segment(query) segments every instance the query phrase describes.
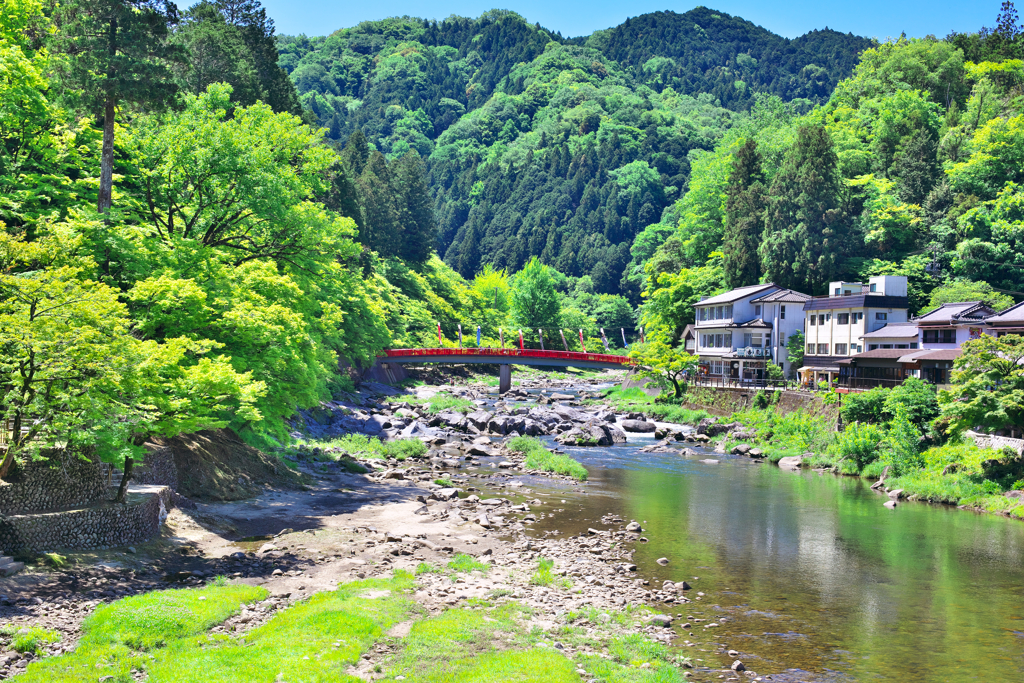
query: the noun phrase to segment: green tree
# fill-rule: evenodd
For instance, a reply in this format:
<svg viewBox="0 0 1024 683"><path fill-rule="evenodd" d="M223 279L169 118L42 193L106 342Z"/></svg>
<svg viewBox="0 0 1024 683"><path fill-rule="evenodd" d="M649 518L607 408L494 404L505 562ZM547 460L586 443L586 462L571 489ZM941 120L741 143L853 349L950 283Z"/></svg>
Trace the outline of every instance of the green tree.
<svg viewBox="0 0 1024 683"><path fill-rule="evenodd" d="M639 366L641 375L655 379L664 386L672 385L675 398L681 398L684 392L687 376L695 373L699 361L698 357L687 352L683 346L672 347L659 338L642 344L636 343L631 346L629 357Z"/></svg>
<svg viewBox="0 0 1024 683"><path fill-rule="evenodd" d="M980 301L999 311L1013 305L1014 301L1011 296L995 291L990 284L983 282L974 282L967 280L953 280L932 290L928 306L930 310L947 303Z"/></svg>
<svg viewBox="0 0 1024 683"><path fill-rule="evenodd" d="M803 331L797 331L791 335L787 340L786 346L787 350L787 359L793 372L797 369L803 366L805 347L805 337Z"/></svg>
<svg viewBox="0 0 1024 683"><path fill-rule="evenodd" d="M183 59L182 48L169 43L169 25L177 21L177 7L168 0L71 0L58 5L54 17L57 32L51 47L63 57L55 61L56 74L68 98L78 106L103 120L103 137L97 208L103 214L112 206L115 118L119 105L132 105L143 110L160 109L174 102L179 89L173 79L170 65Z"/></svg>
<svg viewBox="0 0 1024 683"><path fill-rule="evenodd" d="M236 264L263 258L292 263L306 253L330 250L331 244L312 218L318 210L309 199L326 191L331 167L338 162L335 154L321 144L321 136L290 114L276 114L265 103L236 109L229 119L231 87L216 83L200 96L187 95L184 111L142 118L129 132L126 148L130 151L134 180L141 189L142 218L154 228L155 234L171 248L185 240L232 253Z"/></svg>
<svg viewBox="0 0 1024 683"><path fill-rule="evenodd" d="M247 374L235 372L226 358L205 356L218 345L202 340L177 338L164 343L139 340L132 330L126 306L119 301L119 291L89 278L93 265L88 258L73 256L83 244L67 225L51 225L47 235L34 242L25 242L0 231L0 392L3 418L13 423L12 441L0 463L0 477L5 476L16 459L39 455L44 449L65 448L74 452L97 452L102 459L124 466L126 481L139 443L152 434L171 436L183 432L223 426L235 416L254 422L262 418L253 405L264 389ZM124 481L118 495L123 500Z"/></svg>
<svg viewBox="0 0 1024 683"><path fill-rule="evenodd" d="M767 195L761 157L754 139L748 139L735 153L727 194L725 221L725 232L722 250L726 256L723 263L726 287L733 288L755 284L761 279L761 268L758 256L758 247L764 234L764 216L767 205Z"/></svg>
<svg viewBox="0 0 1024 683"><path fill-rule="evenodd" d="M942 416L949 421L948 432L954 434L976 428L991 430L1024 426L1024 337L1017 335L1006 335L996 338L983 334L979 339L969 340L962 345L961 354L954 362L951 389L940 392L938 398Z"/></svg>
<svg viewBox="0 0 1024 683"><path fill-rule="evenodd" d="M641 308L640 321L646 329L648 339L660 338L670 347L677 345L687 325L695 321L694 305L703 297L713 295L723 290L723 258L721 252L714 252L703 267L682 270L676 273L661 273L644 293L646 301Z"/></svg>
<svg viewBox="0 0 1024 683"><path fill-rule="evenodd" d="M410 151L392 164L391 173L395 196L398 203L399 219L402 225L402 238L398 256L407 261L418 263L425 262L434 251L437 238L437 226L426 180L426 170L420 155L415 151Z"/></svg>
<svg viewBox="0 0 1024 683"><path fill-rule="evenodd" d="M534 257L512 278L510 294L510 324L525 331L539 329L553 330L560 328L560 300L549 268Z"/></svg>
<svg viewBox="0 0 1024 683"><path fill-rule="evenodd" d="M939 415L939 407L937 393L934 387L915 377L911 377L892 389L885 398L884 405L884 412L891 416L895 416L897 412L897 405L905 406L908 419L920 430L925 430L930 422Z"/></svg>
<svg viewBox="0 0 1024 683"><path fill-rule="evenodd" d="M404 227L401 221L403 207L394 193L392 175L385 158L380 152L372 152L369 157L357 182L357 186L361 200L364 223L361 227L359 241L382 256L396 256L400 253L404 239Z"/></svg>
<svg viewBox="0 0 1024 683"><path fill-rule="evenodd" d="M829 133L822 125L807 124L799 127L795 145L787 154L782 168L772 183L764 237L759 252L766 279L785 287L820 291L838 275L846 247L847 218L837 156Z"/></svg>

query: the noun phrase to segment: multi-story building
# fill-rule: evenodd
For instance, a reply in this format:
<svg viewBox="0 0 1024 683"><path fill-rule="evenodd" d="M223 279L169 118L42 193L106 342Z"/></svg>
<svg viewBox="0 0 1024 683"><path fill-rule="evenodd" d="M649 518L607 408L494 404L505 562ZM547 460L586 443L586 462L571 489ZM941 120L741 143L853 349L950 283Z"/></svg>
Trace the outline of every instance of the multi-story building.
<svg viewBox="0 0 1024 683"><path fill-rule="evenodd" d="M811 298L802 306L806 317L804 366L800 370L801 378L807 382L831 381L839 374L839 361L864 351L864 336L893 323L906 323L908 315L907 278L900 276L877 276L869 278L868 283L850 282L831 282L829 288L830 295Z"/></svg>
<svg viewBox="0 0 1024 683"><path fill-rule="evenodd" d="M790 372L786 343L790 335L802 330L803 324L802 307L809 296L768 283L739 288L695 303L696 322L692 331L704 375L735 380L759 380L767 377L767 363L779 364L787 376Z"/></svg>
<svg viewBox="0 0 1024 683"><path fill-rule="evenodd" d="M1008 334L1024 335L1024 302L1020 302L994 315L985 319L986 328L984 332L992 336L999 337Z"/></svg>
<svg viewBox="0 0 1024 683"><path fill-rule="evenodd" d="M879 349L907 349L911 350L920 348L918 326L913 322L899 322L897 323L890 323L874 331L862 334L861 338L862 342L860 345L864 351L873 351Z"/></svg>
<svg viewBox="0 0 1024 683"><path fill-rule="evenodd" d="M913 319L919 330L921 349L958 349L966 340L979 338L984 331L988 319L996 314L993 309L981 302L967 302L947 303Z"/></svg>

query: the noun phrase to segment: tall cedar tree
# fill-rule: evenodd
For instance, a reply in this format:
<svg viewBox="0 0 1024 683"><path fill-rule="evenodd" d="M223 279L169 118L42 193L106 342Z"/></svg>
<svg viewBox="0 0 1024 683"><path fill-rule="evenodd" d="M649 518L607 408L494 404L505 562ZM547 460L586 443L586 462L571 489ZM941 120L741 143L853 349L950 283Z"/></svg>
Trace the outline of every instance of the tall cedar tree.
<svg viewBox="0 0 1024 683"><path fill-rule="evenodd" d="M393 196L391 174L387 166L385 156L379 152L372 151L356 183L362 202L364 224L360 229L359 241L382 256L398 256L404 238L399 211Z"/></svg>
<svg viewBox="0 0 1024 683"><path fill-rule="evenodd" d="M754 140L748 139L734 155L733 168L727 190L724 243L723 247L725 280L728 287L734 288L757 283L762 273L758 249L764 230L765 212L767 205L767 195L761 157Z"/></svg>
<svg viewBox="0 0 1024 683"><path fill-rule="evenodd" d="M400 201L399 213L403 231L403 238L400 245L400 255L404 260L419 263L425 262L436 247L437 229L433 206L426 181L426 171L422 160L417 152L411 151L392 164L392 178L395 198Z"/></svg>
<svg viewBox="0 0 1024 683"><path fill-rule="evenodd" d="M799 127L795 144L788 152L781 169L772 183L764 233L759 252L763 269L769 280L783 287L821 291L837 274L845 245L848 220L843 198L843 184L833 143L826 129L818 124Z"/></svg>
<svg viewBox="0 0 1024 683"><path fill-rule="evenodd" d="M119 105L130 104L142 109L160 109L174 102L179 87L173 80L170 65L182 61L184 53L181 47L169 44L169 25L177 22L177 7L167 0L68 0L57 7L53 20L58 30L52 45L54 51L63 54L66 58L57 60L57 74L63 87L81 108L103 118L103 130L100 183L97 204L99 213L108 212L112 204L112 182L114 151L114 120Z"/></svg>

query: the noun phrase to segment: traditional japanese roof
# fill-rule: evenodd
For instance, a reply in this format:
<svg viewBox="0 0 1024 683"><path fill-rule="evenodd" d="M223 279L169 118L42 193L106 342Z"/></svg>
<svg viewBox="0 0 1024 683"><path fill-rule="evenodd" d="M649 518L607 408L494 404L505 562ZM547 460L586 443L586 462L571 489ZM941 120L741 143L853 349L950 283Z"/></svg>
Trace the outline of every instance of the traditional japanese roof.
<svg viewBox="0 0 1024 683"><path fill-rule="evenodd" d="M982 322L995 313L989 306L979 301L965 302L946 303L935 309L913 319L914 323L928 325Z"/></svg>
<svg viewBox="0 0 1024 683"><path fill-rule="evenodd" d="M936 361L949 361L954 360L961 355L961 348L949 349L926 350L923 354L915 355L914 362L925 360Z"/></svg>
<svg viewBox="0 0 1024 683"><path fill-rule="evenodd" d="M768 283L737 288L727 292L699 301L692 305L699 307L709 305L731 303L738 300L764 292L766 295L769 291L779 289L777 285Z"/></svg>
<svg viewBox="0 0 1024 683"><path fill-rule="evenodd" d="M911 352L911 350L905 349L875 349L854 355L848 360L893 359L897 359Z"/></svg>
<svg viewBox="0 0 1024 683"><path fill-rule="evenodd" d="M868 338L916 338L918 335L918 328L916 323L908 322L904 323L889 323L878 330L861 335L861 339Z"/></svg>
<svg viewBox="0 0 1024 683"><path fill-rule="evenodd" d="M768 329L772 329L773 324L765 321L759 318L755 318L743 323L731 323L726 325L727 328L745 328Z"/></svg>
<svg viewBox="0 0 1024 683"><path fill-rule="evenodd" d="M751 300L751 303L803 303L812 297L811 296L791 289L780 289L775 291Z"/></svg>
<svg viewBox="0 0 1024 683"><path fill-rule="evenodd" d="M1019 325L1024 322L1024 300L1000 312L985 319L985 323L993 325Z"/></svg>

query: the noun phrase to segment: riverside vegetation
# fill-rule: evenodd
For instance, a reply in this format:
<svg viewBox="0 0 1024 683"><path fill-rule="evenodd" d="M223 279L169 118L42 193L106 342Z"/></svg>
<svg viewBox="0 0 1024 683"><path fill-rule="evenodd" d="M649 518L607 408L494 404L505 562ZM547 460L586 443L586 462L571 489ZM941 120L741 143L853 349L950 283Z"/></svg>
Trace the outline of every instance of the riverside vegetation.
<svg viewBox="0 0 1024 683"><path fill-rule="evenodd" d="M713 423L722 427L712 440L722 452L748 453L751 446L759 448L762 459L775 464L784 458L799 458L801 466L876 480L884 474L886 489L901 491L903 497L1006 514L1024 520L1024 457L1013 451L979 447L962 433L947 434L948 420L942 409L952 404L947 392L942 406L936 390L913 377L894 389L877 388L867 392L844 395L841 408L818 413L807 410L781 411L772 404L778 393L758 392L752 407L715 420L706 412L651 398L639 389L611 390L606 399L619 411L637 411L671 422L695 425ZM683 399L691 405L714 399L695 388ZM842 432L836 432L836 414L841 414L845 426Z"/></svg>

